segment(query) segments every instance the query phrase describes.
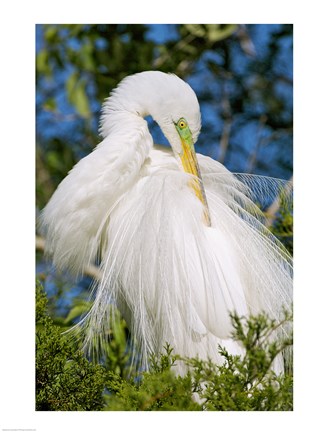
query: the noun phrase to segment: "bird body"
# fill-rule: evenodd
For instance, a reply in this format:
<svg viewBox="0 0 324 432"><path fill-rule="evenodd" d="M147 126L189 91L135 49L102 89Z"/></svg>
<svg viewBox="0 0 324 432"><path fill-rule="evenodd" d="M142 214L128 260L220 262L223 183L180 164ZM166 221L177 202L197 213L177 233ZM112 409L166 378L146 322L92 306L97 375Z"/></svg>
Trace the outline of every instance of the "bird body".
<svg viewBox="0 0 324 432"><path fill-rule="evenodd" d="M208 157L195 154L193 145L200 131L200 112L196 95L188 85L176 76L155 71L138 74L125 78L104 104L100 129L103 139L93 152L78 162L59 186L42 213L42 223L46 233L47 250L58 269L67 268L78 274L100 257L101 277L95 288L95 298L92 308L81 324L85 329L85 342L88 346L96 335L104 334L109 322L109 305L116 304L124 316L140 351L142 363L146 368L150 354L161 351L167 341L176 352L184 356L210 358L219 364L218 344L225 346L233 353L242 353L242 348L230 338L232 329L229 313L235 311L240 315L256 314L265 311L274 319L280 319L283 306L289 308L292 298L292 282L291 259L280 243L264 226L262 213L253 202L250 188L222 165ZM154 145L145 118L149 114L157 121L171 145L172 150Z"/></svg>

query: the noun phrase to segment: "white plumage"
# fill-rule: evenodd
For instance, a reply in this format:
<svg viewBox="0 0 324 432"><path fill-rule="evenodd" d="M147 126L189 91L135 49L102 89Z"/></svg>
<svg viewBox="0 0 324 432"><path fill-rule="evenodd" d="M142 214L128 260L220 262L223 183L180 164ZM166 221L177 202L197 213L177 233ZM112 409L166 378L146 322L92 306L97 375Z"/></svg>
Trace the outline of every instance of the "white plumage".
<svg viewBox="0 0 324 432"><path fill-rule="evenodd" d="M237 177L230 173L224 166L208 157L197 155L208 207L193 186L194 175L184 171L181 161L183 156L183 142L175 124L184 118L195 143L200 130L200 111L196 95L186 83L174 75L157 72L144 72L125 78L104 104L101 125L103 140L91 154L81 160L61 183L42 213L42 223L46 231L46 244L56 266L79 274L100 256L102 277L98 283L93 307L83 322L86 345L97 335L104 334L109 322L109 304L115 303L122 312L139 347L144 367L151 353L162 351L163 345L168 341L180 355L208 357L219 363L218 343L225 345L232 353L242 352L238 344L230 339L231 327L229 312L236 310L241 316L264 311L274 318L280 320L282 307L290 308L292 299L292 269L290 256L263 225L263 214L252 201L253 195L249 187ZM154 146L144 117L150 115L156 120L170 144L173 151ZM279 191L272 189L270 179L265 190L274 194ZM203 218L208 208L211 226ZM280 359L276 370L282 370Z"/></svg>

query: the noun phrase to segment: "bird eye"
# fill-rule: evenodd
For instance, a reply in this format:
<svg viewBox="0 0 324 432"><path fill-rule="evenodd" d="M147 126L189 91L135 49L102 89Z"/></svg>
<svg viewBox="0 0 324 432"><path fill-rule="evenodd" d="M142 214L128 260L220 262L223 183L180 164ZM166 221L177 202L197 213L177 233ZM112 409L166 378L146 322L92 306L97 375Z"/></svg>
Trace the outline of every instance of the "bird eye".
<svg viewBox="0 0 324 432"><path fill-rule="evenodd" d="M186 127L186 123L185 121L181 119L180 121L179 119L178 125L180 129L184 129Z"/></svg>

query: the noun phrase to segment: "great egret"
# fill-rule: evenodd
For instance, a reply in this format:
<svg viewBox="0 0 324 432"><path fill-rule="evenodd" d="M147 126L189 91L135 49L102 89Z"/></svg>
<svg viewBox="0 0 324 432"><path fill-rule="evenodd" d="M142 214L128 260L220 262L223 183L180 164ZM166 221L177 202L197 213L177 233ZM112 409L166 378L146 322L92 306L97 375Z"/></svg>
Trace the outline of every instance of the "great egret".
<svg viewBox="0 0 324 432"><path fill-rule="evenodd" d="M217 348L219 343L234 353L241 353L240 345L230 339L232 329L229 312L234 310L240 315L254 314L264 311L275 319L280 320L282 307L289 308L292 300L292 265L290 256L263 224L263 214L253 202L250 188L222 165L208 157L195 153L194 146L201 128L200 110L196 95L189 85L175 75L154 71L148 71L126 77L104 103L100 129L103 139L93 152L78 162L59 186L42 213L41 219L47 235L46 245L56 267L81 274L88 265L100 260L101 278L97 284L92 308L81 324L86 332L85 343L90 345L93 338L104 334L109 324L109 305L116 304L124 316L133 336L140 348L142 363L146 367L150 353L161 351L166 341L182 356L209 358L216 362L222 362ZM172 151L162 147L155 147L145 119L149 114L157 122L171 146ZM276 370L283 370L280 360Z"/></svg>

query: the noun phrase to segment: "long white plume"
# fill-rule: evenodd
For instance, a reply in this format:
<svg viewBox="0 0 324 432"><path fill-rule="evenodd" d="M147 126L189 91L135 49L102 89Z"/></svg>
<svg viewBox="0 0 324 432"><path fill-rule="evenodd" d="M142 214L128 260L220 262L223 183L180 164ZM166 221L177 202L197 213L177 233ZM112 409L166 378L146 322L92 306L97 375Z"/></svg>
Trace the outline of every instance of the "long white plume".
<svg viewBox="0 0 324 432"><path fill-rule="evenodd" d="M94 228L90 237L83 219L65 211L59 218L58 210L74 204L72 208L82 208L76 199L83 194L73 196L67 201L63 182L59 190L60 194L43 216L52 221L51 232L48 241L50 249L54 250L54 262L60 268L68 266L81 272L100 249L102 278L95 288L96 294L93 307L83 323L86 333L85 343L89 348L94 340L108 332L110 304L116 304L123 313L139 348L143 364L147 365L149 355L153 352L161 351L165 342L169 342L181 355L210 357L219 362L218 343L229 346L232 352L240 352L240 348L229 340L231 329L229 312L235 310L242 315L264 311L280 321L281 307L290 308L292 297L292 272L291 259L280 243L264 226L264 215L251 198L275 197L286 184L281 180L245 175L235 176L218 163L207 157L198 155L212 220L211 229L201 223L202 206L188 186L189 175L179 171L176 161L170 153L162 150L152 150L151 163L143 164L148 173L114 201L109 190L99 200L99 193L94 197L96 205L105 204L105 209L98 208L92 215L91 223ZM50 219L48 213L53 207L58 212ZM73 170L82 171L86 164L79 164ZM54 223L59 232L53 229Z"/></svg>

